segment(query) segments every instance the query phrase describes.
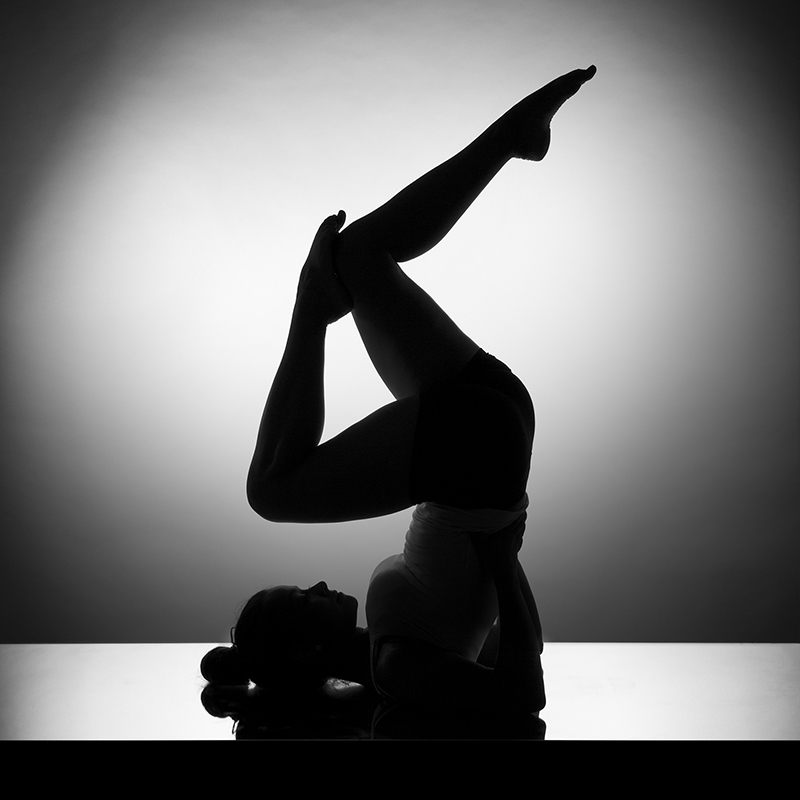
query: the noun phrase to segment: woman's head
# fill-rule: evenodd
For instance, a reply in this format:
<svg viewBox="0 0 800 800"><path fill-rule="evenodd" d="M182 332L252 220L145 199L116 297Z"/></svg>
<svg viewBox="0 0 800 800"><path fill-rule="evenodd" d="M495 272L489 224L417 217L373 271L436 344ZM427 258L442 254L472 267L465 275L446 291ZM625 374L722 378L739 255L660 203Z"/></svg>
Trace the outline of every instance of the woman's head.
<svg viewBox="0 0 800 800"><path fill-rule="evenodd" d="M352 638L356 626L357 602L355 598L330 590L323 581L307 589L290 586L278 586L258 592L249 599L241 613L232 635L233 648L216 648L208 653L200 664L205 679L215 683L241 684L251 680L259 685L268 686L278 682L319 686L329 676L330 658Z"/></svg>

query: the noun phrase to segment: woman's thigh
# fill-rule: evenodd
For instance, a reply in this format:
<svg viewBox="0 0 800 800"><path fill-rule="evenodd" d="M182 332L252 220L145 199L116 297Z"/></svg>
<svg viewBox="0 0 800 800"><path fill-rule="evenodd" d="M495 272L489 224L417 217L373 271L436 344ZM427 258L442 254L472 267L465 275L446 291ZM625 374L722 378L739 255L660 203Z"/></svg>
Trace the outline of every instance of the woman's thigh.
<svg viewBox="0 0 800 800"><path fill-rule="evenodd" d="M488 387L455 383L437 387L422 395L411 463L411 498L414 503L432 501L462 508L511 508L525 492L530 464L532 440L532 429L518 405L504 394Z"/></svg>
<svg viewBox="0 0 800 800"><path fill-rule="evenodd" d="M337 236L336 255L336 271L353 299L353 316L368 353L377 371L396 399L417 395L439 381L452 379L459 374L479 348L426 292L404 273L392 256L371 241L367 232L356 222Z"/></svg>
<svg viewBox="0 0 800 800"><path fill-rule="evenodd" d="M297 467L276 477L266 478L258 513L273 522L300 522L311 523L336 522L377 517L400 511L412 505L410 489L411 461L420 400L416 396L387 404L319 446Z"/></svg>
<svg viewBox="0 0 800 800"><path fill-rule="evenodd" d="M450 382L437 386L421 395L392 402L319 446L297 468L267 481L259 514L275 522L333 522L370 518L390 514L427 500L464 508L512 507L526 489L531 441L523 414L509 397L491 388Z"/></svg>

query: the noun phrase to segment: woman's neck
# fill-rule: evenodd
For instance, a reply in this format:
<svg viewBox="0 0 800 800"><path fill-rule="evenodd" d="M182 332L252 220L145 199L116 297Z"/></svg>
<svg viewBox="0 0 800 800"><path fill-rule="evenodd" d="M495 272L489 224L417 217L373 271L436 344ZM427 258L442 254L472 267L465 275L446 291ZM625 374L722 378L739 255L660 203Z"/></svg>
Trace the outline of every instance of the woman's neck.
<svg viewBox="0 0 800 800"><path fill-rule="evenodd" d="M332 677L361 684L370 687L372 686L370 663L370 644L368 630L356 626L352 638L334 652L328 654L327 660L330 667Z"/></svg>

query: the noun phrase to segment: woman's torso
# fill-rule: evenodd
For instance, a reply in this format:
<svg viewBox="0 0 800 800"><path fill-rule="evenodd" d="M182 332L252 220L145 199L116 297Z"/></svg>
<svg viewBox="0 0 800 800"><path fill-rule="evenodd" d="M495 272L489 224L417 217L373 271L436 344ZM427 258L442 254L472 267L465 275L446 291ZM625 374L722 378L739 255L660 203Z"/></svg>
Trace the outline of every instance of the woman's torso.
<svg viewBox="0 0 800 800"><path fill-rule="evenodd" d="M510 525L527 507L526 487L535 425L533 405L525 387L506 365L480 350L457 378L440 384L421 394L410 480L412 500L417 503L402 553L381 561L372 575L367 597L366 611L374 662L381 642L391 637L410 637L475 661L497 616L497 600L493 581L480 562L470 536L474 532L489 534Z"/></svg>
<svg viewBox="0 0 800 800"><path fill-rule="evenodd" d="M488 535L509 525L522 514L527 506L527 494L512 509L461 509L425 502L415 508L403 551L382 561L373 573L367 595L366 612L369 632L373 645L388 637L407 636L420 640L475 661L497 616L497 597L491 577L481 563L470 536L473 532Z"/></svg>

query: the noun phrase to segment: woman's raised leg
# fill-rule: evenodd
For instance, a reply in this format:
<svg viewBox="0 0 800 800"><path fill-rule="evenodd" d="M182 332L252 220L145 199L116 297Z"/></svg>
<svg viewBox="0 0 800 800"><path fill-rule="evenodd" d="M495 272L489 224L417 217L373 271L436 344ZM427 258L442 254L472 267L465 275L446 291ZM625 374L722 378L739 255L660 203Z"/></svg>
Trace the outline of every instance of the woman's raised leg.
<svg viewBox="0 0 800 800"><path fill-rule="evenodd" d="M337 235L344 219L337 216L323 222L302 275L286 349L267 401L248 478L248 497L256 512L274 521L329 522L378 516L407 508L413 501L410 483L412 451L418 416L420 391L430 384L456 375L479 349L419 286L404 274L398 264L430 249L442 238L509 158L542 159L549 144L549 122L558 107L595 73L581 69L556 80L518 104L460 153L413 183L381 207ZM324 416L323 375L325 329L329 321L347 311L347 298L334 290L328 280L334 267L353 302L353 314L371 358L397 399L324 443L319 444Z"/></svg>
<svg viewBox="0 0 800 800"><path fill-rule="evenodd" d="M352 224L338 236L336 246L336 271L353 299L353 316L374 366L397 399L414 395L433 382L456 376L479 348L433 300L399 268L399 264L417 257L438 244L507 161L514 157L541 161L549 148L551 119L561 105L595 74L594 68L567 73L521 101L458 154L417 180L375 211Z"/></svg>

